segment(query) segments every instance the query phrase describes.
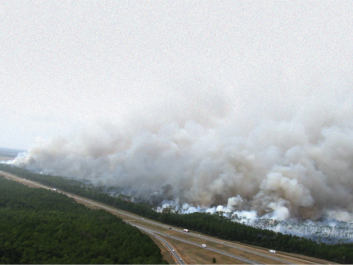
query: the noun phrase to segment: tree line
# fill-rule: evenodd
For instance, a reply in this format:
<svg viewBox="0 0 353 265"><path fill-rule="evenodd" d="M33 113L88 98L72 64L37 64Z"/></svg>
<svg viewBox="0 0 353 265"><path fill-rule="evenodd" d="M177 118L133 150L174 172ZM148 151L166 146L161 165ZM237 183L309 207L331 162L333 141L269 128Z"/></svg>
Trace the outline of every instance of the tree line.
<svg viewBox="0 0 353 265"><path fill-rule="evenodd" d="M308 239L261 229L234 222L229 219L218 214L201 213L183 214L169 210L159 213L154 210L152 205L137 203L133 203L120 198L112 197L104 193L102 187L95 187L91 185L87 185L82 182L61 177L55 176L37 174L18 168L2 164L0 169L53 187L104 203L108 205L140 215L157 221L176 226L186 228L223 239L236 241L252 245L305 255L341 263L353 264L353 244L340 244L332 245L321 243Z"/></svg>
<svg viewBox="0 0 353 265"><path fill-rule="evenodd" d="M31 188L10 180L0 177L0 263L5 264L109 264L152 264L167 263L162 258L160 250L150 237L142 233L136 228L126 223L120 218L104 210L93 210L75 202L72 198L48 190Z"/></svg>

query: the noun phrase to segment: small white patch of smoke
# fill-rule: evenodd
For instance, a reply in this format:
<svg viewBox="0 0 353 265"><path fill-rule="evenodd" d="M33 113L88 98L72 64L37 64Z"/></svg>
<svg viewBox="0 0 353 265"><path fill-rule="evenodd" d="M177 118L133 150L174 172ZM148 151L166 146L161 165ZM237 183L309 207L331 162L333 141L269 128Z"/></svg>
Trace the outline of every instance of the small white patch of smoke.
<svg viewBox="0 0 353 265"><path fill-rule="evenodd" d="M331 210L327 211L327 217L329 218L338 220L346 222L352 222L353 218L353 213L351 212L346 211L346 210L337 209L335 210ZM332 226L335 226L336 224L337 223L332 223Z"/></svg>

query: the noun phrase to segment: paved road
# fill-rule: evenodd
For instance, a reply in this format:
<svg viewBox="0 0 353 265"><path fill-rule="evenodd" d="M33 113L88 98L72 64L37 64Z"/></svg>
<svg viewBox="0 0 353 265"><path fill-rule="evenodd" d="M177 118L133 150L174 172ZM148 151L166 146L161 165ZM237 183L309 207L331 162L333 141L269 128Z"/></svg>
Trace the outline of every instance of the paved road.
<svg viewBox="0 0 353 265"><path fill-rule="evenodd" d="M139 226L131 222L127 221L124 221L134 226L147 232L148 230L151 234L155 234L169 237L170 238L190 244L204 249L207 250L215 252L234 258L244 262L244 263L251 264L263 264L258 262L243 258L242 257L227 253L228 252L221 251L214 248L207 247L206 249L201 246L200 244L173 236L168 235L164 233L150 229L145 227ZM111 211L114 211L118 213L122 213L114 208L107 207L102 205L98 203L93 203L92 201L88 201L77 197L75 196L71 196L73 197L82 200L86 202ZM136 216L131 215L124 213L122 214L124 214L130 217L132 217L136 219ZM149 223L150 221L143 218L140 219L144 221ZM180 256L178 260L181 260Z"/></svg>
<svg viewBox="0 0 353 265"><path fill-rule="evenodd" d="M174 236L168 235L168 237L173 239L187 243L201 248L205 250L206 251L211 251L219 253L239 260L245 263L250 264L263 264L258 262L257 262L247 259L222 251L209 247L205 248L203 247L199 244L183 239L179 238ZM142 230L147 231L145 232L150 231L151 234L159 234L165 236L165 234L154 230L132 224Z"/></svg>
<svg viewBox="0 0 353 265"><path fill-rule="evenodd" d="M160 242L161 241L164 245L170 252L173 256L177 262L177 263L181 264L185 264L185 263L182 259L180 255L176 252L171 244L167 241L161 237L157 235L156 231L143 227L137 225L132 223L128 222L129 223L133 226L134 226L140 230L145 231L145 232L150 234L157 238Z"/></svg>
<svg viewBox="0 0 353 265"><path fill-rule="evenodd" d="M200 244L173 236L169 235L168 234L168 238L170 238L184 242L198 247L202 248L206 251L211 251L219 253L223 255L231 257L239 260L245 263L250 264L264 264L259 262L254 261L228 253L214 248L210 247L209 246L205 248L200 245ZM154 231L154 233L162 235L166 235L164 233L156 231Z"/></svg>
<svg viewBox="0 0 353 265"><path fill-rule="evenodd" d="M202 248L206 250L212 251L215 252L234 258L244 262L244 263L251 264L263 264L258 262L243 258L242 257L227 253L228 252L221 251L214 248L207 247L206 249L201 246L200 244L173 236L171 236L161 232L137 225L134 223L128 221L124 221L140 229L150 233L151 234L166 236L170 238ZM107 207L98 203L93 203L92 201L88 201L77 197L75 196L71 196L73 197L82 200L86 202L108 210L113 211L119 213L123 213L117 210L114 208ZM136 219L136 216L130 215L124 213L123 214L127 215ZM145 222L151 222L148 220L143 219L145 218L140 218ZM182 261L181 257L178 257L178 260Z"/></svg>
<svg viewBox="0 0 353 265"><path fill-rule="evenodd" d="M267 258L278 261L284 264L293 264L279 258L261 253L244 248L236 246L232 244L225 243L222 241L218 240L205 236L189 232L188 235L203 239L217 243L230 247L235 248L235 249L250 253ZM110 210L112 210L125 215L136 219L140 219L147 223L148 223L159 226L168 229L172 226L167 226L154 221L149 220L144 218L140 218L130 214L116 210L116 208L112 208L103 206L104 207ZM173 230L182 233L186 233L182 230L174 228ZM89 203L91 202L87 201L85 201ZM98 206L102 206L100 205L96 204Z"/></svg>
<svg viewBox="0 0 353 265"><path fill-rule="evenodd" d="M188 235L195 237L204 239L210 241L220 244L230 247L235 248L235 249L250 253L267 258L278 261L284 264L293 264L279 258L268 255L254 251L244 248L236 246L232 244L225 243L222 241L218 240L205 236L189 232ZM142 218L141 220L148 223L162 227L169 229L170 226L163 225L159 223ZM121 212L119 212L130 217L137 218L137 217L132 215ZM182 230L178 229L175 229L173 230L182 233L186 233Z"/></svg>
<svg viewBox="0 0 353 265"><path fill-rule="evenodd" d="M291 264L291 263L275 257L247 249L235 246L234 245L225 243L215 239L197 234L192 233L188 233L188 235L214 242L222 244L226 246L234 248L242 251L251 253L260 256L281 262L282 263ZM90 200L86 200L81 197L64 192L59 190L59 192L65 193L69 196L77 199L106 209L112 211L137 219L143 220L144 222L163 227L168 229L170 226L163 225L159 223L141 218L135 216L118 210L115 208L105 206L99 203L96 203ZM212 251L231 257L235 258L242 261L246 263L255 264L261 264L261 263L243 258L220 250L213 248L207 247L208 250ZM133 225L143 229L145 231L154 234L159 234L165 236L166 234L133 224ZM203 248L200 245L174 236L168 236L171 238L190 244ZM40 187L51 190L52 188L29 180L25 180L27 182ZM7 172L0 171L1 174L10 176L17 179L24 180ZM179 229L175 229L173 230L182 233L186 233ZM177 260L182 262L180 257L178 257ZM169 247L167 247L169 251L173 254ZM159 241L160 239L166 241L160 237L158 237ZM169 242L165 245L169 246Z"/></svg>

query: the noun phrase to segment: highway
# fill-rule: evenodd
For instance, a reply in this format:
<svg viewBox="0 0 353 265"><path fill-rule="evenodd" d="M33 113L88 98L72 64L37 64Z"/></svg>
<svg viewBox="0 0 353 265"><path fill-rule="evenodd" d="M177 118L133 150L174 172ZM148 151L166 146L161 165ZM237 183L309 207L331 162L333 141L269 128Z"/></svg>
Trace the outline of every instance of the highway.
<svg viewBox="0 0 353 265"><path fill-rule="evenodd" d="M235 249L250 253L267 258L278 261L284 264L293 264L291 263L286 261L275 257L257 252L247 249L232 245L232 244L225 243L222 241L214 239L210 237L204 236L199 234L191 233L189 231L188 235L203 239L217 243L230 247L235 248ZM159 223L152 221L144 219L143 218L144 222L145 222L162 227L169 229L168 228L172 226L169 226L163 225ZM134 218L136 218L136 216L131 215L118 211L120 213L128 216ZM175 229L173 230L181 233L185 233L185 232L179 229ZM241 258L240 257L236 258L241 260ZM183 241L184 240L178 239L179 240Z"/></svg>
<svg viewBox="0 0 353 265"><path fill-rule="evenodd" d="M187 240L177 237L173 236L138 225L131 222L125 221L145 232L155 236L170 252L179 264L185 264L179 254L175 251L173 251L173 248L168 241L158 235L165 236L173 239L202 248L203 248L200 244ZM168 226L130 214L121 211L115 208L105 206L100 203L94 202L72 194L59 190L58 192L64 193L68 196L87 203L121 214L128 216L135 219L142 220L144 222L168 229L172 226ZM217 240L213 238L197 234L191 233L187 234L194 237L200 238L220 244L246 252L250 253L267 258L278 261L283 264L293 264L284 260L268 255L243 248ZM260 262L251 260L228 253L208 246L205 250L214 252L237 259L245 263L252 264L261 264ZM33 185L47 189L52 190L52 188L29 180L24 180ZM24 179L14 175L6 172L0 171L4 176L11 177L23 181ZM173 230L182 233L186 233L179 229L173 229Z"/></svg>
<svg viewBox="0 0 353 265"><path fill-rule="evenodd" d="M204 248L199 244L177 237L166 234L149 228L137 225L135 223L124 220L126 222L144 231L157 236L158 235L164 236L189 244L199 247L205 250L206 251L211 251L219 253L223 255L231 257L239 260L245 263L250 264L263 264L256 261L254 261L222 251L210 247ZM78 199L105 209L129 216L130 217L137 218L136 216L130 215L119 211L114 208L107 207L101 204L97 203L93 203L92 201L88 201L73 195L71 197ZM151 221L141 218L144 222L150 223ZM178 261L182 261L181 257L177 257ZM171 251L172 247L170 245L169 250ZM177 254L174 252L170 252L173 254ZM256 254L258 253L253 252ZM176 257L175 255L172 256ZM155 224L154 221L153 224Z"/></svg>
<svg viewBox="0 0 353 265"><path fill-rule="evenodd" d="M239 260L245 263L250 264L262 264L262 263L254 261L237 256L214 248L210 247L209 246L205 248L203 247L199 244L183 239L174 236L168 235L166 235L170 238L177 240L202 248L206 251L211 251L219 253L223 255L231 257ZM153 232L161 235L164 235L164 233L160 232L155 231Z"/></svg>
<svg viewBox="0 0 353 265"><path fill-rule="evenodd" d="M172 245L167 241L161 237L156 234L156 232L150 229L143 227L137 225L129 222L126 222L137 228L140 230L145 231L145 232L150 234L158 239L169 251L172 255L176 261L176 263L183 264L185 264L180 255L174 249Z"/></svg>

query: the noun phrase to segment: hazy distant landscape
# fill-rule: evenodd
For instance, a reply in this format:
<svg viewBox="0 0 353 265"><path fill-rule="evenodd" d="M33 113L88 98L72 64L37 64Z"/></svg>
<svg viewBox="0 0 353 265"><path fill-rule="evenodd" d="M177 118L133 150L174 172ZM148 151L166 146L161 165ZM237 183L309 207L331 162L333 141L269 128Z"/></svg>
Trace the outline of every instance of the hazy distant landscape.
<svg viewBox="0 0 353 265"><path fill-rule="evenodd" d="M13 160L20 152L24 152L26 150L21 150L6 148L1 148L0 146L0 161L11 160Z"/></svg>

